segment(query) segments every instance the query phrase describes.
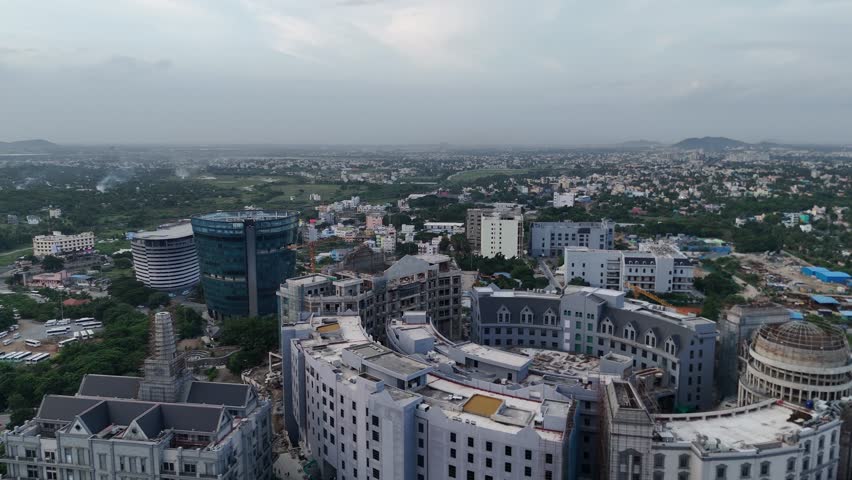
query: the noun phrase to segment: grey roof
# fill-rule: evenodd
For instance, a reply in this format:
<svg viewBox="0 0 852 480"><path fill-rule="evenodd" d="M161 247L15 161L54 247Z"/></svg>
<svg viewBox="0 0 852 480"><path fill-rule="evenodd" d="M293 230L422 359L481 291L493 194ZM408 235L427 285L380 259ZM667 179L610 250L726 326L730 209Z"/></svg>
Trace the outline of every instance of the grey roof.
<svg viewBox="0 0 852 480"><path fill-rule="evenodd" d="M220 383L204 382L195 381L191 383L186 403L245 407L249 400L250 386L243 384Z"/></svg>
<svg viewBox="0 0 852 480"><path fill-rule="evenodd" d="M43 399L36 418L46 420L52 420L71 421L80 413L90 408L101 401L100 399L70 397L66 396L47 395Z"/></svg>
<svg viewBox="0 0 852 480"><path fill-rule="evenodd" d="M136 399L138 396L139 386L142 379L138 377L121 376L101 375L89 374L85 375L78 390L77 394L81 396L86 396L110 398Z"/></svg>
<svg viewBox="0 0 852 480"><path fill-rule="evenodd" d="M177 430L192 431L213 432L218 431L219 423L224 412L223 407L195 405L169 404L160 404L164 427L176 429Z"/></svg>
<svg viewBox="0 0 852 480"><path fill-rule="evenodd" d="M480 323L484 324L497 323L497 313L503 305L510 311L510 323L521 323L520 313L527 306L534 314L533 325L543 325L544 313L549 309L558 317L560 312L560 297L556 295L524 295L517 291L515 296L504 296L478 295Z"/></svg>
<svg viewBox="0 0 852 480"><path fill-rule="evenodd" d="M636 331L637 337L641 342L645 342L643 336L648 329L652 329L657 339L659 348L662 348L662 344L671 336L679 350L682 346L681 336L691 339L694 335L689 328L684 325L678 325L676 321L668 321L657 316L635 311L609 308L607 308L604 315L610 319L614 326L616 336L621 336L623 327L628 323L632 323Z"/></svg>
<svg viewBox="0 0 852 480"><path fill-rule="evenodd" d="M135 419L137 425L145 435L149 439L157 437L163 429L163 421L162 410L159 405L153 407Z"/></svg>
<svg viewBox="0 0 852 480"><path fill-rule="evenodd" d="M413 255L407 255L396 262L384 272L384 276L388 279L392 279L411 275L427 271L429 267L429 263Z"/></svg>

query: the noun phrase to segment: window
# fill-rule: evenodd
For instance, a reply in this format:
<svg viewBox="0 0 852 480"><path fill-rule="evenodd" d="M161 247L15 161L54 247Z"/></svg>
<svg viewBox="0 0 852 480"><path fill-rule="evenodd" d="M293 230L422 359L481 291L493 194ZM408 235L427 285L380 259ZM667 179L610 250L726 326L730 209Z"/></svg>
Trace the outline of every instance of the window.
<svg viewBox="0 0 852 480"><path fill-rule="evenodd" d="M679 472L678 476L678 480L689 480L689 476L690 476L689 472Z"/></svg>
<svg viewBox="0 0 852 480"><path fill-rule="evenodd" d="M740 477L743 478L749 478L751 475L751 464L745 463L741 465Z"/></svg>
<svg viewBox="0 0 852 480"><path fill-rule="evenodd" d="M511 456L512 454L512 447L507 445L506 447L505 445L505 455L507 456Z"/></svg>
<svg viewBox="0 0 852 480"><path fill-rule="evenodd" d="M771 463L767 461L765 461L760 464L760 475L765 476L770 474L770 471Z"/></svg>
<svg viewBox="0 0 852 480"><path fill-rule="evenodd" d="M665 456L662 454L655 454L653 459L654 463L653 464L654 468L664 468L664 464Z"/></svg>
<svg viewBox="0 0 852 480"><path fill-rule="evenodd" d="M727 465L719 465L717 466L716 467L716 473L715 478L718 480L722 480L727 478L727 474L726 473L727 469Z"/></svg>
<svg viewBox="0 0 852 480"><path fill-rule="evenodd" d="M553 455L549 453L545 455L545 460L546 464L552 464L553 462Z"/></svg>
<svg viewBox="0 0 852 480"><path fill-rule="evenodd" d="M448 468L448 476L451 478L456 478L456 467L453 465L449 465Z"/></svg>
<svg viewBox="0 0 852 480"><path fill-rule="evenodd" d="M532 468L529 466L525 466L524 469L524 475L527 477L531 477L532 475Z"/></svg>
<svg viewBox="0 0 852 480"><path fill-rule="evenodd" d="M628 323L624 328L624 338L628 340L634 341L636 338L636 331L632 324Z"/></svg>
<svg viewBox="0 0 852 480"><path fill-rule="evenodd" d="M452 442L456 442L456 433L450 433L450 441Z"/></svg>
<svg viewBox="0 0 852 480"><path fill-rule="evenodd" d="M672 337L668 337L666 341L664 347L665 352L673 356L677 354L677 346L675 342Z"/></svg>
<svg viewBox="0 0 852 480"><path fill-rule="evenodd" d="M474 440L472 437L468 437L467 440L468 447L474 448Z"/></svg>
<svg viewBox="0 0 852 480"><path fill-rule="evenodd" d="M688 454L683 454L679 456L678 463L678 468L681 469L688 469L689 467L690 455Z"/></svg>
<svg viewBox="0 0 852 480"><path fill-rule="evenodd" d="M614 330L614 326L610 320L608 319L610 318L605 318L601 324L601 329L602 333L604 333L608 335L613 335Z"/></svg>
<svg viewBox="0 0 852 480"><path fill-rule="evenodd" d="M527 449L526 451L525 449L525 460L532 460L532 451Z"/></svg>
<svg viewBox="0 0 852 480"><path fill-rule="evenodd" d="M505 462L504 465L504 471L508 473L510 473L512 470L512 464L509 462Z"/></svg>
<svg viewBox="0 0 852 480"><path fill-rule="evenodd" d="M509 310L505 306L501 306L497 313L497 319L499 323L506 323L510 322L511 318L511 315Z"/></svg>
<svg viewBox="0 0 852 480"><path fill-rule="evenodd" d="M522 310L520 315L522 324L523 323L527 323L528 324L533 323L534 319L534 314L528 307L524 307L524 309Z"/></svg>
<svg viewBox="0 0 852 480"><path fill-rule="evenodd" d="M472 453L468 453L467 456L467 462L470 463L474 463L474 456Z"/></svg>
<svg viewBox="0 0 852 480"><path fill-rule="evenodd" d="M790 457L792 458L788 458L787 463L787 469L786 467L787 472L794 472L796 467L796 458L794 457Z"/></svg>
<svg viewBox="0 0 852 480"><path fill-rule="evenodd" d="M652 330L648 330L645 334L645 336L644 341L647 346L654 348L656 348L657 339L655 334L654 334Z"/></svg>
<svg viewBox="0 0 852 480"><path fill-rule="evenodd" d="M491 452L493 447L493 445L491 441L487 441L486 444L486 451Z"/></svg>

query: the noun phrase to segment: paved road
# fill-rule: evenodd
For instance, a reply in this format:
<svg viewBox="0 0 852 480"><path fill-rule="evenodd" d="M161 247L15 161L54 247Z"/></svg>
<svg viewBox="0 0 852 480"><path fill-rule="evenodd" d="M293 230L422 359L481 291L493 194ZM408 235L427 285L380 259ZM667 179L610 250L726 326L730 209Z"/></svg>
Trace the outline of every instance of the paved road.
<svg viewBox="0 0 852 480"><path fill-rule="evenodd" d="M559 280L552 272L550 268L544 259L540 258L538 261L539 266L541 270L548 279L551 285L560 290L564 287Z"/></svg>

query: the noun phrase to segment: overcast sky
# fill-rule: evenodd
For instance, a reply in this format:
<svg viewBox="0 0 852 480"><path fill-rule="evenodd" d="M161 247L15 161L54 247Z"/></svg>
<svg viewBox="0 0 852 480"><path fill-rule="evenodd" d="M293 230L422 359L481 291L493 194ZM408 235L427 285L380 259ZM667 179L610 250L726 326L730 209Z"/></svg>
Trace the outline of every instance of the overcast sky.
<svg viewBox="0 0 852 480"><path fill-rule="evenodd" d="M69 143L352 143L581 144L643 139L675 141L688 136L722 135L750 141L773 139L789 141L852 142L852 0L671 0L396 0L0 0L0 140L40 138Z"/></svg>

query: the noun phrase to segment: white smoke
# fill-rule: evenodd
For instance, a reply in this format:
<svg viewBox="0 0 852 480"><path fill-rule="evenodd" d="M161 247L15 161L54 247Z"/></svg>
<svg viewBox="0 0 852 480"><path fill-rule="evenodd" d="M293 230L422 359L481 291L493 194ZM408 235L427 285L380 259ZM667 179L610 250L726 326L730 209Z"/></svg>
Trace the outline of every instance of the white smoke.
<svg viewBox="0 0 852 480"><path fill-rule="evenodd" d="M96 186L97 191L104 193L117 186L118 185L127 181L130 179L131 175L130 173L122 172L110 172L107 176L100 180Z"/></svg>

